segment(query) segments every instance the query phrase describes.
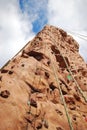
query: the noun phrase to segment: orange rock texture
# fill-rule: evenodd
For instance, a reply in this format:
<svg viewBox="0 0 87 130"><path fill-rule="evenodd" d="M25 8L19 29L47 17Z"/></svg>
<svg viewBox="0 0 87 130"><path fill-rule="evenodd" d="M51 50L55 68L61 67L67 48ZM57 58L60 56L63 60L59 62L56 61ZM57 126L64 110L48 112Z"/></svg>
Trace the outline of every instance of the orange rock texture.
<svg viewBox="0 0 87 130"><path fill-rule="evenodd" d="M35 38L31 41L15 56L0 70L0 130L87 130L87 66L83 59L79 54L79 46L77 42L63 30L55 27L47 25L43 29L42 31L37 34Z"/></svg>

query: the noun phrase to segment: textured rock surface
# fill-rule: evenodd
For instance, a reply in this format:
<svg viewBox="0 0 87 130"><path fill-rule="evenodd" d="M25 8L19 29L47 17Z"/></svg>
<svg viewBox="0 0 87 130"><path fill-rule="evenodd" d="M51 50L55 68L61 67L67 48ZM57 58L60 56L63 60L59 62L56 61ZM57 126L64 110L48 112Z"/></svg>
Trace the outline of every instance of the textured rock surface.
<svg viewBox="0 0 87 130"><path fill-rule="evenodd" d="M59 89L59 85L64 98L66 103L68 113L74 130L87 130L87 104L82 96L79 91L76 83L80 86L83 96L86 97L87 95L87 65L79 54L79 45L71 36L67 35L67 33L60 29L56 28L52 26L47 26L39 33L38 33L36 37L31 41L5 66L1 69L0 74L0 130L48 130L71 130L66 114L61 96ZM67 69L67 65L71 71L75 80L75 82ZM64 58L67 63L65 65Z"/></svg>

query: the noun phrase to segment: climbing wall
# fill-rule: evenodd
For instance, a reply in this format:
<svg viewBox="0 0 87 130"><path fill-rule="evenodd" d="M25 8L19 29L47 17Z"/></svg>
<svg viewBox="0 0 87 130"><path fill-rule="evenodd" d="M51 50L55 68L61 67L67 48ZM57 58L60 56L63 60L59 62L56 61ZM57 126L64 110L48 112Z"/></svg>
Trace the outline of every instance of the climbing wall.
<svg viewBox="0 0 87 130"><path fill-rule="evenodd" d="M35 38L31 41L14 56L5 66L1 68L0 73L0 130L87 130L87 65L79 54L79 46L77 42L63 30L52 26L46 25L42 31L37 34Z"/></svg>

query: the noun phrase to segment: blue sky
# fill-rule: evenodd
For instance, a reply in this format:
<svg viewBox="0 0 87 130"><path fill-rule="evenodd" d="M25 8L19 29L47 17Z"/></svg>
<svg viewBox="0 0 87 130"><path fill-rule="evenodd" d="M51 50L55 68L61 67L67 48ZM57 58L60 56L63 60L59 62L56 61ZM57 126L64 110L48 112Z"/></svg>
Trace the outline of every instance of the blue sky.
<svg viewBox="0 0 87 130"><path fill-rule="evenodd" d="M87 0L42 0L10 0L12 1L6 0L0 0L0 67L3 65L17 53L26 43L30 40L47 24L53 25L57 27L59 27L65 30L66 31L71 32L71 31L85 35L87 35L87 20L86 16L87 8ZM86 40L84 40L76 36L74 32L73 34L73 37L79 42L80 48L80 53L87 62L87 44Z"/></svg>
<svg viewBox="0 0 87 130"><path fill-rule="evenodd" d="M43 26L47 24L47 19L46 15L47 9L47 5L48 1L46 0L43 1L45 2L41 2L41 0L19 0L20 8L21 9L23 13L29 13L27 14L32 15L32 13L34 18L35 16L35 18L32 22L33 28L33 32L38 33L43 27ZM37 2L41 3L41 5L37 3ZM45 6L43 6L44 3Z"/></svg>

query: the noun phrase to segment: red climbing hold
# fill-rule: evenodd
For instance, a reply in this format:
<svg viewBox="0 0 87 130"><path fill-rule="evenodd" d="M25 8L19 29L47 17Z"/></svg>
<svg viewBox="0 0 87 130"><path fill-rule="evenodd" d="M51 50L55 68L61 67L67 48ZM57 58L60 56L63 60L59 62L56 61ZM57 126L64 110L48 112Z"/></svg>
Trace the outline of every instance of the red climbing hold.
<svg viewBox="0 0 87 130"><path fill-rule="evenodd" d="M85 120L87 123L87 117L86 115Z"/></svg>

